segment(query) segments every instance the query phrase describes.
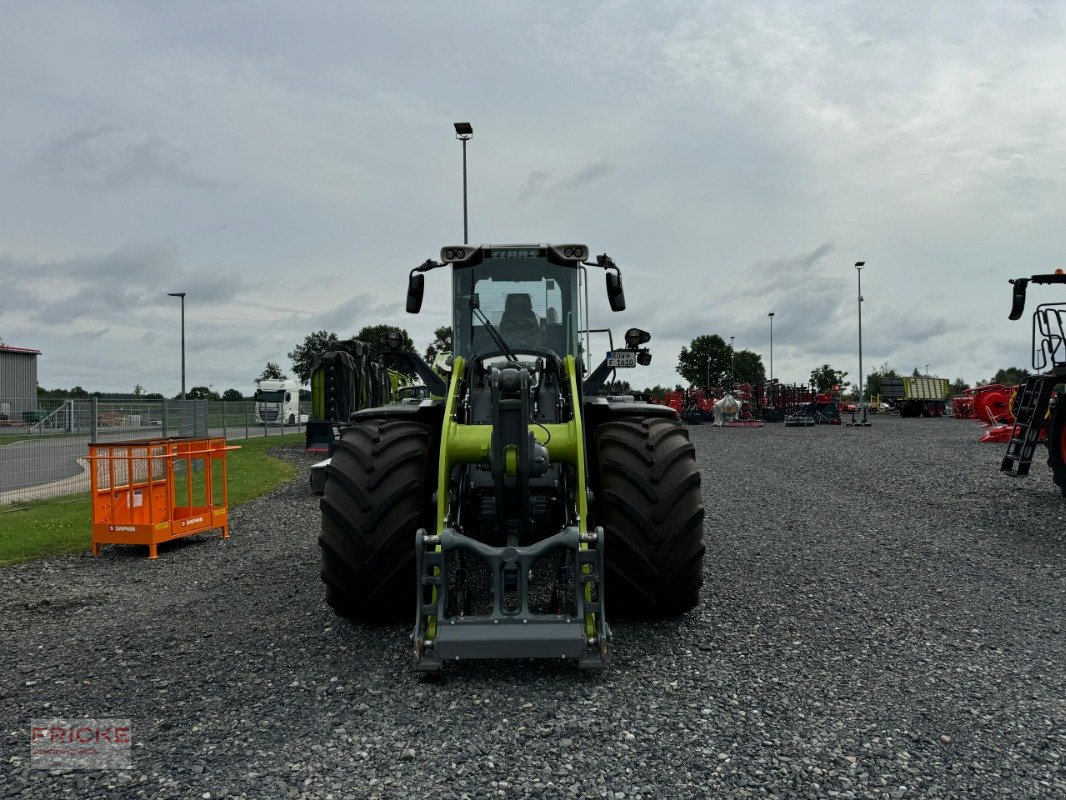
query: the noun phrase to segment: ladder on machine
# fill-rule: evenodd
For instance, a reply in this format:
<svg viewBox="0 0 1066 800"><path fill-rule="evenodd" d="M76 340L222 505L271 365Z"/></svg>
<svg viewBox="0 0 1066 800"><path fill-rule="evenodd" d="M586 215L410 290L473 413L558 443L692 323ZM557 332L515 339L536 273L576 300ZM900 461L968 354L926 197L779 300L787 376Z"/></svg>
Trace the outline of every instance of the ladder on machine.
<svg viewBox="0 0 1066 800"><path fill-rule="evenodd" d="M1007 451L1001 463L1001 471L1016 477L1028 475L1041 431L1045 424L1051 396L1055 385L1064 380L1063 375L1056 370L1050 374L1032 375L1026 381L1017 400L1016 423L1007 447Z"/></svg>

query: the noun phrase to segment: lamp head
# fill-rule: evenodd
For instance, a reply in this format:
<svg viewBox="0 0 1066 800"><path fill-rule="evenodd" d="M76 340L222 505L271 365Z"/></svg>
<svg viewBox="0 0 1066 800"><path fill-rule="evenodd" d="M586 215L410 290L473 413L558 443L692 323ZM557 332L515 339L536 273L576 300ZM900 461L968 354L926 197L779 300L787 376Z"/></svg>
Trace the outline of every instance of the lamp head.
<svg viewBox="0 0 1066 800"><path fill-rule="evenodd" d="M630 349L636 349L641 345L649 342L651 337L649 333L638 328L629 328L626 332L624 337L627 344Z"/></svg>
<svg viewBox="0 0 1066 800"><path fill-rule="evenodd" d="M402 334L398 330L392 329L380 335L379 340L380 345L389 351L394 352L401 351L404 343Z"/></svg>

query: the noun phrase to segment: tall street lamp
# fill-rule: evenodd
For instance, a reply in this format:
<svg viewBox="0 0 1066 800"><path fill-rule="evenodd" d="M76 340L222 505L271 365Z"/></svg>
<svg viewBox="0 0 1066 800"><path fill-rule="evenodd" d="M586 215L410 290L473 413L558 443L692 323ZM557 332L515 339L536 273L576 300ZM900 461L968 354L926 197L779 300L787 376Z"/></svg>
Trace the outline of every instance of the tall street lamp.
<svg viewBox="0 0 1066 800"><path fill-rule="evenodd" d="M454 126L456 133L456 138L462 142L463 164L463 212L464 244L468 244L467 190L467 162L466 147L468 140L472 138L473 134L472 125L468 122L455 122Z"/></svg>
<svg viewBox="0 0 1066 800"><path fill-rule="evenodd" d="M858 331L859 353L859 401L860 405L865 404L864 393L865 388L864 377L862 362L862 342L861 313L863 298L861 290L861 270L865 265L865 261L857 261L854 266L857 271L858 283Z"/></svg>
<svg viewBox="0 0 1066 800"><path fill-rule="evenodd" d="M706 366L705 385L705 389L710 387L709 375L711 363L711 357L709 354L706 358Z"/></svg>
<svg viewBox="0 0 1066 800"><path fill-rule="evenodd" d="M185 401L186 397L185 360L185 324L184 303L186 292L176 292L174 293L167 293L168 296L180 298L181 304L181 399Z"/></svg>
<svg viewBox="0 0 1066 800"><path fill-rule="evenodd" d="M734 344L735 336L730 336L730 355L731 359L730 366L730 389L732 389L735 384L735 377L734 366L735 362L734 357Z"/></svg>
<svg viewBox="0 0 1066 800"><path fill-rule="evenodd" d="M775 312L769 312L768 316L770 320L770 380L772 383L773 377L773 319L775 315Z"/></svg>

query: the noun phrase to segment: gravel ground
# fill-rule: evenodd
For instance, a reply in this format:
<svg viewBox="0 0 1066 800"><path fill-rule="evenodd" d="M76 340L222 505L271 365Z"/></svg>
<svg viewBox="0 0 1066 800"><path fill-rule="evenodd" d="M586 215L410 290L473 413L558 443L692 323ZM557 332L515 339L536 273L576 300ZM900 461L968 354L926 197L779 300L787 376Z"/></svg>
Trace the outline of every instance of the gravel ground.
<svg viewBox="0 0 1066 800"><path fill-rule="evenodd" d="M1066 796L1066 639L1062 633L1066 591L1066 505L1042 463L1022 482L998 475L1002 446L980 445L972 422L883 418L870 429L691 429L703 469L708 557L703 606L680 620L652 625L614 624L613 669L593 676L559 663L468 664L431 683L409 673L408 629L357 627L330 615L318 578L318 508L301 469L298 480L237 510L232 540L205 535L166 548L154 564L137 548L105 548L103 556L57 558L0 570L1 797L586 797L1013 798ZM131 770L52 772L29 768L28 721L48 716L132 718L135 745ZM292 449L283 455L304 465L312 460Z"/></svg>

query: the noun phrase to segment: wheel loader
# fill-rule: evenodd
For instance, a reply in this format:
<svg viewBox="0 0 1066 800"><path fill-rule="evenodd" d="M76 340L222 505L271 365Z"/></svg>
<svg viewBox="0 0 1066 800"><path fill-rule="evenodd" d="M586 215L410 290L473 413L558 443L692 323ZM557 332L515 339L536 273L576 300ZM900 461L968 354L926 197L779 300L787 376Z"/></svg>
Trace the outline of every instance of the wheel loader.
<svg viewBox="0 0 1066 800"><path fill-rule="evenodd" d="M454 346L450 379L446 381L414 352L402 352L399 334L387 342L389 361L404 363L421 378L431 396L419 403L359 410L342 430L326 475L320 541L327 602L338 614L362 622L412 622L414 670L436 672L446 663L471 659L570 659L583 669L606 667L610 632L606 617L659 618L682 614L697 605L703 574L703 508L694 449L674 410L664 406L614 400L597 394L616 369L650 364L649 333L633 327L625 335L626 347L610 351L594 369L587 369L589 272L603 270L611 310L626 308L620 269L606 253L592 260L586 244L462 245L442 247L439 261L430 259L409 272L407 312L420 312L427 272L450 267Z"/></svg>

